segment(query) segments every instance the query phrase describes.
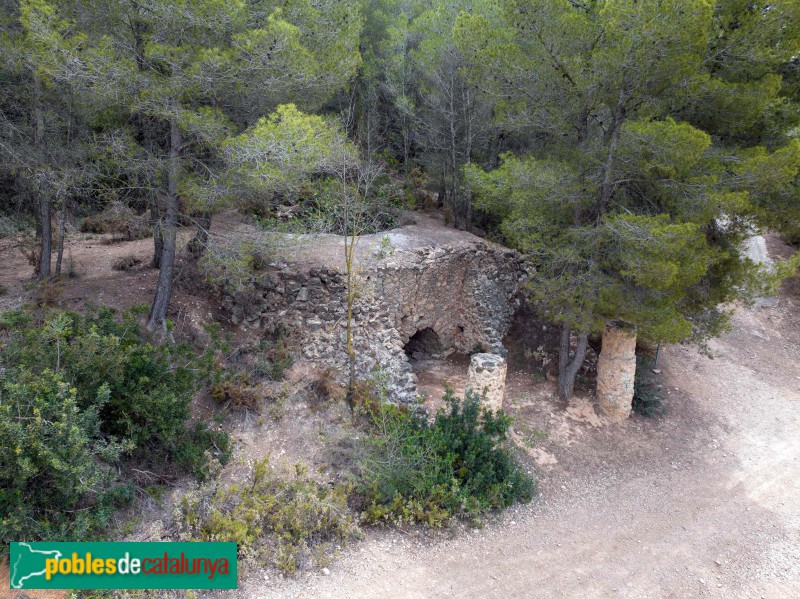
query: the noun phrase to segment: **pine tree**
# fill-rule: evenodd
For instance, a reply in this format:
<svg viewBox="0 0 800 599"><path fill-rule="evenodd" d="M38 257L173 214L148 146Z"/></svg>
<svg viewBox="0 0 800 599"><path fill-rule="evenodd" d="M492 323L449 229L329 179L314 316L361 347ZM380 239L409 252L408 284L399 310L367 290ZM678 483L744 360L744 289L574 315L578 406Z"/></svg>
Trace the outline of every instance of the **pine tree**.
<svg viewBox="0 0 800 599"><path fill-rule="evenodd" d="M85 38L70 21L58 15L54 5L43 0L23 0L16 9L4 14L0 26L0 53L3 57L0 74L5 81L2 103L3 126L0 132L0 168L15 179L22 194L30 197L38 217L40 244L37 271L39 279L49 278L52 272L52 213L55 206L59 213L59 249L55 275L60 274L63 245L65 204L71 187L80 179L81 133L74 95L65 92L79 75L75 70L75 62Z"/></svg>
<svg viewBox="0 0 800 599"><path fill-rule="evenodd" d="M465 16L458 25L462 47L479 67L471 75L503 99L498 108L507 124L528 137L528 157L507 156L500 169L488 173L472 168L469 176L483 206L501 216L504 238L530 256L539 271L533 292L548 317L562 324L559 394L569 398L591 333L600 330L607 320L622 319L636 326L646 339L701 342L724 329L728 315L723 306L753 287L757 268L741 255L741 243L773 209L770 198L790 192L800 167L800 142L787 136L788 127L798 116L787 114L779 70L798 52L798 3L621 0L585 3L513 0L505 3L507 18L516 35L511 41L493 31L484 18ZM576 331L579 345L573 359L569 359L571 332Z"/></svg>
<svg viewBox="0 0 800 599"><path fill-rule="evenodd" d="M357 44L360 22L357 15L347 11L344 1L328 0L317 6L306 2L180 1L147 0L143 2L109 2L89 7L74 2L73 10L91 33L94 51L87 68L94 73L92 90L99 98L111 95L136 124L147 151L161 162L163 175L160 193L165 208L155 229L156 250L153 262L161 269L148 322L149 331L167 332L167 313L174 275L178 219L182 210L200 214L200 234L196 240L202 246L213 210L232 198L225 186L225 166L218 152L225 139L251 124L286 98L303 97L308 105L316 107L342 85L360 63Z"/></svg>

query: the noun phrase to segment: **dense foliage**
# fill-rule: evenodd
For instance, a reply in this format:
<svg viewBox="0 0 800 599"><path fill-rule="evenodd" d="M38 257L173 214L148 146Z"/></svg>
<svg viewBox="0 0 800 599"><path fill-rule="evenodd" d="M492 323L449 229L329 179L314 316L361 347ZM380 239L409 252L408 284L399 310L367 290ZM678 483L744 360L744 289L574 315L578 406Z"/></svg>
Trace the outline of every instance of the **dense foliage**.
<svg viewBox="0 0 800 599"><path fill-rule="evenodd" d="M150 211L151 218L135 227L140 235L154 227L154 265L161 268L147 328L166 332L180 216L198 224L192 254L204 252L213 212L231 205L258 211L261 224L284 230L357 234L392 225L398 198L444 209L449 220L466 229L476 220L498 239L525 252L538 271L532 296L548 318L561 325L560 394L569 397L590 336L611 320L624 320L649 340L703 342L726 329L731 302L761 291L764 273L742 255L742 241L767 226L796 239L800 214L800 9L796 0L590 0L382 0L142 2L83 3L72 0L24 0L0 3L0 180L6 211L0 228L9 233L33 214L38 224L40 251L30 253L39 277L51 276L52 231L56 231L56 275L60 274L69 213L90 214L120 202ZM405 195L375 184L386 165L407 180ZM211 271L246 271L246 260L222 256Z"/></svg>
<svg viewBox="0 0 800 599"><path fill-rule="evenodd" d="M0 457L0 514L0 537L4 543L22 539L84 540L95 535L108 519L115 505L131 498L132 489L116 483L116 474L110 468L129 445L100 437L98 411L108 399L108 388L103 388L92 409L79 410L75 390L60 377L49 371L35 375L25 369L17 370L15 381L9 378L9 372L5 371L0 382L0 418L0 441L4 449Z"/></svg>
<svg viewBox="0 0 800 599"><path fill-rule="evenodd" d="M571 329L580 337L574 362L560 364L560 392L567 398L586 347L585 338L611 320L622 320L636 326L641 336L649 340L702 342L726 329L730 301L759 289L757 267L743 255L742 242L764 223L777 223L775 198L796 197L800 162L800 146L795 129L800 121L796 93L780 76L800 50L800 11L796 2L691 1L637 2L632 0L582 3L513 0L503 3L509 29L500 36L482 16L464 14L456 26L462 49L474 57L477 77L501 98L502 121L531 141L517 153L502 155L499 168L468 168L468 181L482 208L497 215L503 240L527 253L538 270L533 293L549 318L563 325L562 355L568 354Z"/></svg>
<svg viewBox="0 0 800 599"><path fill-rule="evenodd" d="M203 253L213 212L230 205L257 210L264 225L294 231L362 232L393 224L384 208L403 196L432 208L443 203L447 217L464 229L476 220L504 242L526 252L538 270L535 298L549 317L582 339L611 319L627 321L652 340L702 342L726 328L726 305L751 290L760 272L741 255L741 240L767 225L795 237L800 209L799 85L800 18L797 1L511 0L407 0L218 2L122 2L89 4L67 0L25 0L0 4L0 171L9 206L38 219L41 241L40 277L50 274L51 229L56 228L60 256L66 214L94 212L117 200L151 210L155 236L154 264L162 267L148 327L165 328L180 211L199 224L192 252ZM377 161L406 177L407 195L376 191ZM568 395L582 351L571 364L562 364L563 393ZM57 227L50 227L50 209L58 211Z"/></svg>
<svg viewBox="0 0 800 599"><path fill-rule="evenodd" d="M371 416L375 434L363 439L364 451L359 463L359 478L357 489L367 504L362 518L367 522L423 522L431 526L439 526L451 516L476 515L485 510L505 508L516 502L526 502L532 499L535 488L533 479L523 471L503 443L511 420L501 412L494 413L482 407L480 397L470 392L461 402L449 388L443 399L448 407L438 412L433 423L390 405L375 407Z"/></svg>
<svg viewBox="0 0 800 599"><path fill-rule="evenodd" d="M769 227L797 243L800 233L800 1L786 0L155 0L0 0L0 237L17 236L35 224L38 237L22 242L40 280L60 275L69 221L83 218L84 230L136 238L154 235L153 266L160 269L147 328L166 337L179 225L193 223L198 231L188 250L207 279L234 292L262 274L278 236L267 234L258 243L228 238L205 251L214 213L230 206L248 212L268 231L344 234L350 400L356 396L352 316L357 290L356 237L396 225L403 205L443 210L447 223L479 231L523 252L536 270L529 296L550 321L560 324L559 393L570 396L591 337L609 321L625 321L650 341L704 343L727 328L730 307L796 271L800 255L766 273L743 254L743 241ZM104 309L39 317L20 312L2 315L0 334L0 538L85 539L99 533L115 508L132 497L125 475L133 464L160 472L205 470L207 449L225 458L227 437L189 423L189 399L213 367L211 350L200 354L181 344L152 345L140 339L135 313L122 317ZM366 522L441 522L530 499L535 487L503 445L509 418L483 411L474 395L459 401L448 392L447 407L432 423L382 403L371 412L370 436L363 439L356 490ZM311 555L317 542L339 542L351 533L342 490L328 491L304 475L290 481L271 478L258 463L249 488L221 490L184 506L188 533L195 538L235 540L256 553L277 552L279 567L291 571ZM633 406L642 413L656 413L661 403L656 382L640 366ZM279 380L292 358L279 340L259 367L262 375ZM222 384L212 394L227 399L233 386ZM268 528L286 535L263 540Z"/></svg>
<svg viewBox="0 0 800 599"><path fill-rule="evenodd" d="M40 321L27 312L3 313L0 340L0 440L4 449L0 457L0 539L84 539L99 533L116 505L132 497L132 488L124 475L129 466L168 473L180 470L203 474L208 449L226 460L229 442L226 435L188 424L190 400L206 372L211 372L211 351L198 357L185 345L153 346L140 337L136 317L142 313L131 312L118 319L112 310L100 308L83 315L69 312L51 314Z"/></svg>
<svg viewBox="0 0 800 599"><path fill-rule="evenodd" d="M228 167L219 151L224 141L251 126L281 103L293 102L308 110L317 109L351 78L361 61L358 50L359 14L341 0L260 2L206 0L199 2L149 0L89 4L67 0L24 0L0 3L0 87L0 174L10 185L12 201L33 210L39 218L42 243L38 274L43 278L51 275L51 210L59 213L59 256L63 247L63 220L72 206L99 205L121 198L150 208L156 222L154 264L162 269L148 325L151 330L165 330L176 251L175 231L180 211L196 216L201 224L197 246L202 249L212 213L236 196L227 184Z"/></svg>

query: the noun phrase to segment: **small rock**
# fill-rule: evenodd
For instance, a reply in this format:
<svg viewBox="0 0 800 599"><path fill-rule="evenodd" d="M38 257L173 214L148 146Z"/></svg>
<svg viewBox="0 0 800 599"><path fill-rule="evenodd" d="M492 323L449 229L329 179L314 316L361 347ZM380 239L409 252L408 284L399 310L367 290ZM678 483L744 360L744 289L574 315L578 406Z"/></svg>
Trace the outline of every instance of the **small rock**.
<svg viewBox="0 0 800 599"><path fill-rule="evenodd" d="M327 568L323 568L322 570L322 574L325 576L329 576L330 574L330 570Z"/></svg>
<svg viewBox="0 0 800 599"><path fill-rule="evenodd" d="M311 332L315 332L320 331L323 327L323 323L320 319L316 318L310 318L306 320L306 325Z"/></svg>

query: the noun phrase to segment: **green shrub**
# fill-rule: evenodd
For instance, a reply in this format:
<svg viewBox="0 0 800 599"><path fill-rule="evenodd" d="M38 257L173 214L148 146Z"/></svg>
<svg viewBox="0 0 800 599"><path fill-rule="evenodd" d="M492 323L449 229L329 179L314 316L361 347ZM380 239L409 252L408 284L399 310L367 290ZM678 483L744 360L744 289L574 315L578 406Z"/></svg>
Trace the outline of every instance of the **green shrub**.
<svg viewBox="0 0 800 599"><path fill-rule="evenodd" d="M294 357L292 349L289 342L288 332L285 328L281 328L274 334L274 338L263 338L260 344L260 356L255 373L259 376L267 378L273 381L279 381L283 379L286 372L292 365L294 361Z"/></svg>
<svg viewBox="0 0 800 599"><path fill-rule="evenodd" d="M403 192L389 176L383 176L378 179L369 198L348 207L341 201L341 182L328 176L310 183L294 196L282 198L288 204L282 204L273 212L254 211L254 220L257 225L265 230L286 233L319 233L350 234L353 223L359 223L359 234L369 234L388 230L397 226L404 206L405 196Z"/></svg>
<svg viewBox="0 0 800 599"><path fill-rule="evenodd" d="M213 370L213 351L209 349L198 356L186 345L154 346L140 338L136 310L125 314L118 320L113 310L90 308L85 315L69 312L53 313L38 321L32 314L20 311L0 314L0 402L2 447L14 447L14 455L0 461L0 507L5 507L0 540L82 538L81 534L98 530L111 512L112 503L126 495L116 480L117 467L109 467L123 458L119 472L124 473L129 462L140 468L192 471L201 477L205 470L205 449L214 448L221 460L227 459L229 440L225 433L209 431L203 424L188 426L191 397Z"/></svg>
<svg viewBox="0 0 800 599"><path fill-rule="evenodd" d="M439 411L433 423L394 406L382 404L371 417L376 433L363 441L363 454L359 461L359 479L356 489L366 506L362 516L366 522L421 522L438 527L451 516L476 515L485 510L505 508L515 502L526 502L532 499L535 489L534 481L522 471L510 453L501 445L512 420L501 412L494 413L481 407L481 398L469 392L462 403L448 387L444 399L448 408Z"/></svg>
<svg viewBox="0 0 800 599"><path fill-rule="evenodd" d="M653 365L650 359L638 354L634 386L634 395L632 405L635 412L647 417L654 417L662 414L664 409L662 387L652 370Z"/></svg>
<svg viewBox="0 0 800 599"><path fill-rule="evenodd" d="M250 240L232 239L226 244L213 244L207 248L199 262L200 271L204 279L213 286L221 288L231 292L240 292L248 288L260 271L264 270L270 261L272 248L263 240Z"/></svg>
<svg viewBox="0 0 800 599"><path fill-rule="evenodd" d="M0 239L15 236L26 230L24 229L32 228L32 223L21 221L17 218L13 218L5 215L0 215Z"/></svg>
<svg viewBox="0 0 800 599"><path fill-rule="evenodd" d="M796 224L796 221L792 220L790 224L785 224L781 231L781 237L784 242L795 247L800 246L800 225ZM1 232L0 237L2 237Z"/></svg>
<svg viewBox="0 0 800 599"><path fill-rule="evenodd" d="M31 315L20 312L4 315L8 328L0 352L4 362L12 368L18 364L38 373L48 369L64 376L77 391L78 406L83 410L94 407L100 386L107 385L110 399L99 409L101 434L132 442L134 458L153 464L172 459L182 451L182 444L195 442L185 424L190 414L190 401L203 377L213 370L213 355L208 351L198 357L187 344L152 345L140 337L137 319L142 310L127 311L118 321L115 310L90 307L85 315L72 312L53 313L38 325Z"/></svg>
<svg viewBox="0 0 800 599"><path fill-rule="evenodd" d="M178 520L183 538L204 541L219 541L236 542L243 557L256 557L286 573L292 573L312 563L320 564L325 562L333 544L344 544L359 532L347 507L347 492L342 488L319 484L308 476L304 466L297 465L292 476L282 475L270 469L268 457L256 462L249 478L245 484L212 489L202 488L197 492L184 495L178 507Z"/></svg>
<svg viewBox="0 0 800 599"><path fill-rule="evenodd" d="M109 388L101 385L92 408L79 410L77 389L69 385L62 375L46 370L35 374L26 368L3 370L0 376L0 445L4 449L0 454L0 538L4 544L10 541L55 538L62 540L86 540L95 535L107 522L115 506L130 498L131 489L116 483L115 472L107 466L119 460L120 455L131 448L130 442L122 442L99 435L99 412L109 399Z"/></svg>

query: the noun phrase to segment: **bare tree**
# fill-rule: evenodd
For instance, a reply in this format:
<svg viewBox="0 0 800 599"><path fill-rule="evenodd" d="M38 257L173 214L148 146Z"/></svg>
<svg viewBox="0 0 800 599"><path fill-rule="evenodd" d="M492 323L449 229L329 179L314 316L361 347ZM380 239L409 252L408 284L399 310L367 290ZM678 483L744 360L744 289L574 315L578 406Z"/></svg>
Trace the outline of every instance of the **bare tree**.
<svg viewBox="0 0 800 599"><path fill-rule="evenodd" d="M356 353L354 347L353 313L355 302L359 296L360 283L359 270L356 251L361 235L374 228L373 216L367 205L376 180L382 173L381 166L368 160L353 160L343 153L339 172L344 231L344 254L347 316L346 325L346 346L348 358L348 397L352 399L357 379L356 366Z"/></svg>
<svg viewBox="0 0 800 599"><path fill-rule="evenodd" d="M421 103L414 117L417 138L422 146L435 157L439 167L442 184L443 199L452 207L455 227L465 229L469 227L471 220L471 206L469 188L464 188L463 167L471 163L474 150L482 143L489 139L492 125L491 106L483 95L462 74L466 64L458 50L451 46L441 52L433 59L427 59L420 69L423 77L423 84L420 91Z"/></svg>

